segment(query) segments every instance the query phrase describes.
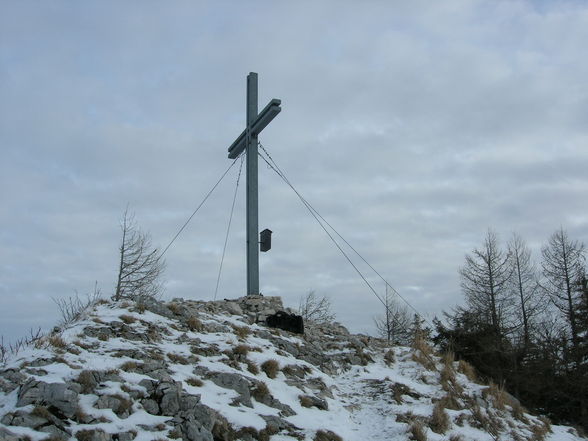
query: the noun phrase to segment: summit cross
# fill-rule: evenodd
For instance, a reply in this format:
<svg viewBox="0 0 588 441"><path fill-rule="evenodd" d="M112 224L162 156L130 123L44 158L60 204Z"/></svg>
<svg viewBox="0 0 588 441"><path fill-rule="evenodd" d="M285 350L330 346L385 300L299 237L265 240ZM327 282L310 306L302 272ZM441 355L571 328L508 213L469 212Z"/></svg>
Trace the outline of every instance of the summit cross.
<svg viewBox="0 0 588 441"><path fill-rule="evenodd" d="M247 295L259 295L259 253L258 230L258 135L281 111L281 101L273 98L264 109L258 114L258 73L251 72L247 77L246 128L237 138L228 149L228 158L235 159L244 151L246 155L246 230L247 252Z"/></svg>

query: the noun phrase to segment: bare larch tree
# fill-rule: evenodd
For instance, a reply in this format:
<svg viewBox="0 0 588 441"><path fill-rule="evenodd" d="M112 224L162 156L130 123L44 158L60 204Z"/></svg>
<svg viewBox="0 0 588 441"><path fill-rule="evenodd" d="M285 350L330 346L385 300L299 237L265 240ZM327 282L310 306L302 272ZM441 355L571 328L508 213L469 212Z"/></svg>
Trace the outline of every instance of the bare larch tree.
<svg viewBox="0 0 588 441"><path fill-rule="evenodd" d="M577 288L586 274L585 263L585 249L584 244L570 239L564 229L560 228L550 238L546 246L542 247L542 268L545 281L545 288L553 303L564 316L570 328L572 339L572 345L576 351L579 346L579 327L576 309L580 306L582 298L582 291Z"/></svg>
<svg viewBox="0 0 588 441"><path fill-rule="evenodd" d="M121 223L122 236L119 251L120 259L114 300L126 299L137 300L158 296L161 292L161 276L165 267L165 263L157 249L152 248L150 236L139 229L133 215L126 208Z"/></svg>
<svg viewBox="0 0 588 441"><path fill-rule="evenodd" d="M509 254L504 252L500 249L496 233L489 229L484 240L484 246L480 249L474 249L471 254L466 255L465 265L460 270L461 286L471 311L479 314L481 320L490 325L497 334L504 332L504 321L512 302L508 295L507 287L512 271Z"/></svg>
<svg viewBox="0 0 588 441"><path fill-rule="evenodd" d="M540 287L537 268L532 259L531 252L525 241L520 235L515 233L512 236L508 244L508 248L511 259L512 269L512 275L510 287L513 293L513 298L518 298L516 311L513 315L515 320L514 327L520 331L522 325L522 340L524 350L528 349L530 344L533 320L538 315L545 309L544 296Z"/></svg>
<svg viewBox="0 0 588 441"><path fill-rule="evenodd" d="M317 323L327 323L332 322L335 318L335 314L332 312L330 300L326 297L317 297L314 291L310 291L307 295L300 299L298 313L303 317L304 321L309 321Z"/></svg>
<svg viewBox="0 0 588 441"><path fill-rule="evenodd" d="M411 316L407 309L399 304L388 290L388 286L386 286L386 294L383 304L384 314L374 317L374 322L379 336L385 339L390 343L405 345L409 344L411 335Z"/></svg>

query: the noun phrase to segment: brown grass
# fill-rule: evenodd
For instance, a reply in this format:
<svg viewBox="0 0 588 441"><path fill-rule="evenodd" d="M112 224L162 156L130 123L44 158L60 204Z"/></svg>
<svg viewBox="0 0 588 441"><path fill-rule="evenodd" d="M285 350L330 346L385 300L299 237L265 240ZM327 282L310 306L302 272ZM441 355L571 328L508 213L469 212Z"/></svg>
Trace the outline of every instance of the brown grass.
<svg viewBox="0 0 588 441"><path fill-rule="evenodd" d="M544 425L545 426L547 431L550 432L552 431L551 426L551 420L546 416L540 416L539 419Z"/></svg>
<svg viewBox="0 0 588 441"><path fill-rule="evenodd" d="M261 364L261 370L265 372L268 377L272 379L276 378L277 375L280 370L278 361L274 359L270 359Z"/></svg>
<svg viewBox="0 0 588 441"><path fill-rule="evenodd" d="M429 421L429 426L435 433L443 434L450 428L451 424L448 414L445 411L440 401L435 404L433 411Z"/></svg>
<svg viewBox="0 0 588 441"><path fill-rule="evenodd" d="M232 350L233 354L239 357L246 357L249 351L249 347L247 345L242 344L235 346Z"/></svg>
<svg viewBox="0 0 588 441"><path fill-rule="evenodd" d="M59 335L56 335L49 337L48 342L50 345L56 348L60 349L64 349L67 347L67 343Z"/></svg>
<svg viewBox="0 0 588 441"><path fill-rule="evenodd" d="M462 407L457 400L453 393L450 392L440 399L438 403L441 406L445 409L457 410L461 410L463 408Z"/></svg>
<svg viewBox="0 0 588 441"><path fill-rule="evenodd" d="M442 359L444 365L452 370L453 370L453 364L455 361L455 356L453 352L452 351L448 351L443 354Z"/></svg>
<svg viewBox="0 0 588 441"><path fill-rule="evenodd" d="M426 431L422 422L417 420L413 421L409 428L410 439L414 441L425 441L427 440Z"/></svg>
<svg viewBox="0 0 588 441"><path fill-rule="evenodd" d="M182 438L182 434L180 430L176 428L169 432L167 436L170 439L180 439Z"/></svg>
<svg viewBox="0 0 588 441"><path fill-rule="evenodd" d="M513 402L512 405L512 414L514 418L526 424L530 423L525 415L527 411L519 402Z"/></svg>
<svg viewBox="0 0 588 441"><path fill-rule="evenodd" d="M245 326L233 326L234 333L236 334L239 339L245 339L249 336L251 332L249 328Z"/></svg>
<svg viewBox="0 0 588 441"><path fill-rule="evenodd" d="M80 430L76 432L75 436L78 441L92 441L94 438L94 434L97 433L104 433L104 431L100 429L93 429L89 430Z"/></svg>
<svg viewBox="0 0 588 441"><path fill-rule="evenodd" d="M426 369L431 371L435 370L435 364L431 357L425 352L420 351L422 350L415 350L412 355L412 360L420 364Z"/></svg>
<svg viewBox="0 0 588 441"><path fill-rule="evenodd" d="M550 427L544 424L533 424L531 427L531 431L533 434L533 440L539 441L543 441L548 433L550 432Z"/></svg>
<svg viewBox="0 0 588 441"><path fill-rule="evenodd" d="M315 436L312 441L343 441L343 440L340 436L333 432L329 430L318 430L315 435Z"/></svg>
<svg viewBox="0 0 588 441"><path fill-rule="evenodd" d="M414 336L413 345L413 349L420 351L423 355L430 357L433 353L433 349L428 343L426 339L419 333L418 333Z"/></svg>
<svg viewBox="0 0 588 441"><path fill-rule="evenodd" d="M143 303L136 303L134 309L134 311L140 314L142 314L144 313L146 309L146 305Z"/></svg>
<svg viewBox="0 0 588 441"><path fill-rule="evenodd" d="M475 382L478 380L474 367L466 361L464 360L459 360L458 367L458 372L459 372L465 375L470 381Z"/></svg>
<svg viewBox="0 0 588 441"><path fill-rule="evenodd" d="M499 386L491 381L488 387L482 391L482 396L485 398L491 397L495 408L499 410L504 410L506 405L509 401L506 394L504 390L504 386Z"/></svg>
<svg viewBox="0 0 588 441"><path fill-rule="evenodd" d="M34 408L31 412L31 415L36 416L47 419L50 419L52 415L46 407L37 405Z"/></svg>
<svg viewBox="0 0 588 441"><path fill-rule="evenodd" d="M178 303L172 302L167 305L167 306L170 311L177 315L180 315L181 311L181 307Z"/></svg>
<svg viewBox="0 0 588 441"><path fill-rule="evenodd" d="M188 359L184 356L180 354L170 353L168 353L167 356L169 360L173 363L182 364L182 365L186 365L190 363Z"/></svg>
<svg viewBox="0 0 588 441"><path fill-rule="evenodd" d="M120 365L120 369L127 372L136 370L138 367L138 363L134 361L127 361Z"/></svg>
<svg viewBox="0 0 588 441"><path fill-rule="evenodd" d="M77 355L81 354L81 350L77 348L74 346L69 346L66 348L67 352L71 353L75 355Z"/></svg>
<svg viewBox="0 0 588 441"><path fill-rule="evenodd" d="M393 350L389 350L385 353L384 358L384 360L387 365L389 366L395 363L395 354Z"/></svg>
<svg viewBox="0 0 588 441"><path fill-rule="evenodd" d="M445 364L442 369L440 375L441 384L444 390L446 390L446 391L450 389L452 383L455 383L455 373L453 369L446 364Z"/></svg>
<svg viewBox="0 0 588 441"><path fill-rule="evenodd" d="M256 386L251 392L251 396L260 402L262 401L269 396L270 396L270 392L268 387L267 386L264 382L259 382Z"/></svg>
<svg viewBox="0 0 588 441"><path fill-rule="evenodd" d="M191 316L187 319L186 323L190 330L194 332L203 332L204 330L204 326L202 322L195 316Z"/></svg>
<svg viewBox="0 0 588 441"><path fill-rule="evenodd" d="M203 381L197 378L196 378L193 377L186 380L186 383L190 385L190 386L199 387L203 386Z"/></svg>
<svg viewBox="0 0 588 441"><path fill-rule="evenodd" d="M463 441L462 435L454 434L450 436L449 441Z"/></svg>
<svg viewBox="0 0 588 441"><path fill-rule="evenodd" d="M83 370L78 376L77 381L82 387L81 393L85 394L89 394L94 392L94 388L96 387L96 382L92 372L87 370Z"/></svg>
<svg viewBox="0 0 588 441"><path fill-rule="evenodd" d="M135 323L137 319L130 315L124 314L118 317L126 324L130 324Z"/></svg>
<svg viewBox="0 0 588 441"><path fill-rule="evenodd" d="M310 408L313 407L313 401L311 397L304 395L302 395L298 397L301 405L302 406L306 408Z"/></svg>
<svg viewBox="0 0 588 441"><path fill-rule="evenodd" d="M116 410L114 411L118 414L122 414L126 412L131 413L132 407L133 402L130 400L126 398L121 395L118 394L113 396L118 399L119 403Z"/></svg>
<svg viewBox="0 0 588 441"><path fill-rule="evenodd" d="M258 375L259 373L259 369L257 365L253 362L252 361L248 361L246 362L247 366L247 370L254 375Z"/></svg>
<svg viewBox="0 0 588 441"><path fill-rule="evenodd" d="M79 340L76 340L72 343L75 345L83 349L87 350L92 349L92 345L85 343Z"/></svg>

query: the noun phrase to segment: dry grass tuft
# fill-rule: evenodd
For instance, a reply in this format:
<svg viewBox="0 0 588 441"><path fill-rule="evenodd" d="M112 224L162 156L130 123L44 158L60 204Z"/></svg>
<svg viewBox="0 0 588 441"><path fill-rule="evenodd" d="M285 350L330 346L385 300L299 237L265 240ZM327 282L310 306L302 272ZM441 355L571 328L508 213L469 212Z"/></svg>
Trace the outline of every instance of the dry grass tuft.
<svg viewBox="0 0 588 441"><path fill-rule="evenodd" d="M396 359L395 358L395 354L393 350L391 349L385 353L384 358L386 365L390 366L395 363Z"/></svg>
<svg viewBox="0 0 588 441"><path fill-rule="evenodd" d="M470 381L475 382L478 380L474 367L466 361L464 360L459 360L458 367L458 372L459 372L465 375Z"/></svg>
<svg viewBox="0 0 588 441"><path fill-rule="evenodd" d="M431 357L425 353L419 350L415 350L412 355L412 360L420 364L426 369L432 371L436 369L435 364Z"/></svg>
<svg viewBox="0 0 588 441"><path fill-rule="evenodd" d="M418 420L414 420L416 421L413 421L409 428L410 440L417 441L425 441L427 440L426 431L422 422Z"/></svg>
<svg viewBox="0 0 588 441"><path fill-rule="evenodd" d="M315 435L315 436L312 441L343 441L343 440L340 436L333 432L329 430L318 430Z"/></svg>
<svg viewBox="0 0 588 441"><path fill-rule="evenodd" d="M137 320L136 318L132 316L127 314L124 314L118 317L126 324L132 324L136 322Z"/></svg>
<svg viewBox="0 0 588 441"><path fill-rule="evenodd" d="M190 330L194 332L203 332L205 328L203 324L198 318L194 316L190 316L187 320L186 323Z"/></svg>
<svg viewBox="0 0 588 441"><path fill-rule="evenodd" d="M78 376L77 381L82 387L81 393L85 394L89 394L94 392L94 390L97 385L96 381L91 371L83 370Z"/></svg>
<svg viewBox="0 0 588 441"><path fill-rule="evenodd" d="M133 311L138 312L136 313L142 314L146 311L147 307L145 304L145 303L140 302L142 303L136 303L134 308Z"/></svg>
<svg viewBox="0 0 588 441"><path fill-rule="evenodd" d="M429 420L429 426L435 433L443 434L450 428L451 424L449 417L443 406L441 405L441 401L436 403L433 409L432 415Z"/></svg>
<svg viewBox="0 0 588 441"><path fill-rule="evenodd" d="M247 369L250 373L254 375L258 375L259 373L259 369L257 365L253 362L252 361L248 361L246 362L247 366Z"/></svg>
<svg viewBox="0 0 588 441"><path fill-rule="evenodd" d="M52 346L59 349L64 349L67 347L67 343L58 335L54 335L48 338L48 343Z"/></svg>
<svg viewBox="0 0 588 441"><path fill-rule="evenodd" d="M438 402L440 406L441 406L445 409L457 410L461 410L463 408L462 407L457 400L457 398L453 393L449 392Z"/></svg>
<svg viewBox="0 0 588 441"><path fill-rule="evenodd" d="M69 346L66 348L67 352L71 353L75 355L77 355L81 354L81 350L77 348L74 346Z"/></svg>
<svg viewBox="0 0 588 441"><path fill-rule="evenodd" d="M259 382L251 392L251 396L258 401L261 402L271 395L268 386L263 382Z"/></svg>
<svg viewBox="0 0 588 441"><path fill-rule="evenodd" d="M413 349L419 351L424 355L430 357L433 353L433 349L421 333L416 333L413 340Z"/></svg>
<svg viewBox="0 0 588 441"><path fill-rule="evenodd" d="M449 441L463 441L462 435L454 434L450 436Z"/></svg>
<svg viewBox="0 0 588 441"><path fill-rule="evenodd" d="M533 435L533 440L539 441L543 441L548 433L550 432L550 427L544 424L539 423L541 424L535 424L531 425L531 431Z"/></svg>
<svg viewBox="0 0 588 441"><path fill-rule="evenodd" d="M83 429L85 430L80 430L76 432L75 436L78 441L94 441L92 440L97 439L99 438L94 436L97 434L105 434L104 430L98 429L93 429L87 430Z"/></svg>
<svg viewBox="0 0 588 441"><path fill-rule="evenodd" d="M313 407L313 402L312 398L306 395L302 395L298 397L301 405L302 406L306 408L310 408Z"/></svg>
<svg viewBox="0 0 588 441"><path fill-rule="evenodd" d="M452 370L453 370L453 364L455 361L455 356L453 352L449 350L443 354L442 359L444 365Z"/></svg>
<svg viewBox="0 0 588 441"><path fill-rule="evenodd" d="M119 368L124 371L126 372L130 372L135 371L138 367L138 363L134 361L128 361L121 364L121 366Z"/></svg>
<svg viewBox="0 0 588 441"><path fill-rule="evenodd" d="M186 357L180 354L170 353L168 353L167 356L169 360L173 363L175 363L185 365L189 364L190 362Z"/></svg>
<svg viewBox="0 0 588 441"><path fill-rule="evenodd" d="M455 373L453 369L446 364L445 363L441 371L440 376L441 384L444 390L449 390L452 384L456 383Z"/></svg>
<svg viewBox="0 0 588 441"><path fill-rule="evenodd" d="M512 404L512 414L514 418L528 425L529 421L525 414L527 411L518 401L513 403Z"/></svg>
<svg viewBox="0 0 588 441"><path fill-rule="evenodd" d="M83 349L88 350L93 348L93 346L91 344L85 343L79 340L76 340L72 343L75 345Z"/></svg>
<svg viewBox="0 0 588 441"><path fill-rule="evenodd" d="M235 346L232 350L233 354L239 358L245 358L247 355L249 351L249 346L242 344Z"/></svg>
<svg viewBox="0 0 588 441"><path fill-rule="evenodd" d="M539 419L542 422L544 426L546 426L547 431L550 432L552 431L551 426L551 420L546 416L540 416Z"/></svg>
<svg viewBox="0 0 588 441"><path fill-rule="evenodd" d="M504 410L506 405L508 401L507 395L504 390L504 386L499 386L491 381L488 387L482 391L482 396L485 398L491 397L494 405L496 409L500 410Z"/></svg>
<svg viewBox="0 0 588 441"><path fill-rule="evenodd" d="M168 433L167 438L172 439L180 439L182 438L182 434L180 429L177 428L172 430Z"/></svg>
<svg viewBox="0 0 588 441"><path fill-rule="evenodd" d="M234 333L236 334L239 339L245 339L249 336L251 332L249 328L245 326L233 326Z"/></svg>
<svg viewBox="0 0 588 441"><path fill-rule="evenodd" d="M46 407L37 405L34 408L31 412L31 415L47 419L48 420L50 419L52 415Z"/></svg>
<svg viewBox="0 0 588 441"><path fill-rule="evenodd" d="M188 378L186 381L186 383L190 385L190 386L199 387L203 386L203 381L197 378L191 377L193 378Z"/></svg>
<svg viewBox="0 0 588 441"><path fill-rule="evenodd" d="M276 378L277 375L280 370L278 361L274 359L270 359L261 364L261 370L265 372L268 377L272 379Z"/></svg>
<svg viewBox="0 0 588 441"><path fill-rule="evenodd" d="M177 315L180 315L181 313L181 307L178 303L172 302L167 305L167 306L169 310L173 313Z"/></svg>

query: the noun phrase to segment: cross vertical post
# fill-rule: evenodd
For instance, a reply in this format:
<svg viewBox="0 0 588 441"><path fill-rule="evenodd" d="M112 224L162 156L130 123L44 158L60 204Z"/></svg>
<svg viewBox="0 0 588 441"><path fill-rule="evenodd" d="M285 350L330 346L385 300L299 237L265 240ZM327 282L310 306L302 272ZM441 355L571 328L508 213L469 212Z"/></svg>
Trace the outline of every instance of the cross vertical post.
<svg viewBox="0 0 588 441"><path fill-rule="evenodd" d="M258 232L258 142L257 134L252 133L251 128L258 115L258 77L257 73L250 73L247 78L247 106L246 119L248 134L247 138L246 157L246 224L247 258L247 295L254 295L259 294L259 253L257 236Z"/></svg>
<svg viewBox="0 0 588 441"><path fill-rule="evenodd" d="M247 78L246 128L228 149L230 159L235 159L245 150L246 158L246 229L247 253L247 295L259 295L259 253L258 230L258 135L273 119L281 110L281 101L273 98L262 111L258 113L258 73L251 72Z"/></svg>

